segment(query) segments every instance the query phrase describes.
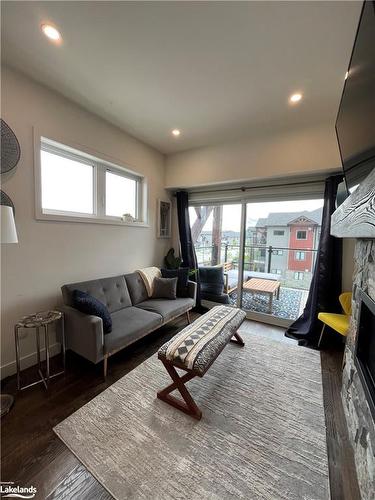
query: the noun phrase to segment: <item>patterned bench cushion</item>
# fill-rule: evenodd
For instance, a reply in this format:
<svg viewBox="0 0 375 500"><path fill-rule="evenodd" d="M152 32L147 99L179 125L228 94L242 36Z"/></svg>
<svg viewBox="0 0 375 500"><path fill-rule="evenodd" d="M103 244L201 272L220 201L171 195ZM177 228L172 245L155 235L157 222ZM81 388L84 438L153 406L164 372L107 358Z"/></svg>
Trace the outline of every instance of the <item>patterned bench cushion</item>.
<svg viewBox="0 0 375 500"><path fill-rule="evenodd" d="M190 325L185 328L177 335L161 347L158 354L159 359L163 360L167 360L178 366L184 367L195 372L199 376L203 376L204 374L232 337L244 320L246 316L245 312L239 309L227 306L216 306L196 320Z"/></svg>

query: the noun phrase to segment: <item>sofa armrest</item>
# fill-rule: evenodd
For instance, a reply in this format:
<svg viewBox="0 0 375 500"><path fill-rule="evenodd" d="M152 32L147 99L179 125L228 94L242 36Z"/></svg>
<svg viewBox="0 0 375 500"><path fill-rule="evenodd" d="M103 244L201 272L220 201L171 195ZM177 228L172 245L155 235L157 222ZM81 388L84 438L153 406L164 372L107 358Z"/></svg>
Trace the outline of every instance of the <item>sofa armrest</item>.
<svg viewBox="0 0 375 500"><path fill-rule="evenodd" d="M197 289L197 283L189 280L188 283L188 296L196 301Z"/></svg>
<svg viewBox="0 0 375 500"><path fill-rule="evenodd" d="M64 305L59 308L64 314L64 322L67 348L73 351L96 364L103 359L103 355L104 337L102 319L96 316L85 314L69 306Z"/></svg>

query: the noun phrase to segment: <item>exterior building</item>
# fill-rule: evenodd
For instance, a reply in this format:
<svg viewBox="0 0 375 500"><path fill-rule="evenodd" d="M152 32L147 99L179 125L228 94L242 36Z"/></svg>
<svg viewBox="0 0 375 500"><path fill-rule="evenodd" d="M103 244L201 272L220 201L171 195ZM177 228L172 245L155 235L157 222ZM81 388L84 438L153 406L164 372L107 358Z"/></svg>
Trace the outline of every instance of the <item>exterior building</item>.
<svg viewBox="0 0 375 500"><path fill-rule="evenodd" d="M321 224L322 209L318 209L310 212L274 213L270 213L268 217L259 219L256 225L257 230L262 234L266 233L266 257L264 263L264 271L280 275L282 283L286 286L307 289L309 288L314 267L316 254L317 245L319 240ZM272 247L270 258L268 257L271 250Z"/></svg>

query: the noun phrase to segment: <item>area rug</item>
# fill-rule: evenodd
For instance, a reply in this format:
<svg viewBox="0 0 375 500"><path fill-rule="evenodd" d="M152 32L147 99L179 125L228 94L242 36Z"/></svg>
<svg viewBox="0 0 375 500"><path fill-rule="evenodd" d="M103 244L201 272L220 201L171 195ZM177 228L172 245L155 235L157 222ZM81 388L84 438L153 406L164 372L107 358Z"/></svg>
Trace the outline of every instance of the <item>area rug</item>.
<svg viewBox="0 0 375 500"><path fill-rule="evenodd" d="M56 433L77 457L115 499L166 499L195 500L238 499L317 500L329 498L325 427L319 352L250 334L245 331L244 336L246 344L243 348L233 344L228 345L202 379L195 379L187 384L203 413L202 421L197 421L156 398L156 391L170 383L169 377L156 355L147 360L54 428Z"/></svg>

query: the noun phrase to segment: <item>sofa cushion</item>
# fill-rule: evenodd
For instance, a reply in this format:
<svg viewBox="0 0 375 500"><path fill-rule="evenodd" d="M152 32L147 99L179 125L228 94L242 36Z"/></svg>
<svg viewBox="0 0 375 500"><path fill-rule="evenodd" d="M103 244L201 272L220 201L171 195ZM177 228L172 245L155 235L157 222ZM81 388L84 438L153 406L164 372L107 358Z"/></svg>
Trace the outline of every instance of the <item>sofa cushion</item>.
<svg viewBox="0 0 375 500"><path fill-rule="evenodd" d="M229 304L230 302L229 295L225 293L220 294L213 294L205 292L201 292L201 299L213 302L225 304Z"/></svg>
<svg viewBox="0 0 375 500"><path fill-rule="evenodd" d="M152 312L160 314L163 318L165 322L183 313L195 306L195 301L190 298L177 298L176 300L160 299L150 299L137 304L137 307Z"/></svg>
<svg viewBox="0 0 375 500"><path fill-rule="evenodd" d="M188 297L188 290L189 268L184 266L183 268L173 269L161 269L161 274L163 278L171 278L176 277L178 278L177 285L177 297Z"/></svg>
<svg viewBox="0 0 375 500"><path fill-rule="evenodd" d="M217 295L221 295L224 290L224 275L223 268L219 266L206 266L199 268L199 275L201 286L201 293L207 293Z"/></svg>
<svg viewBox="0 0 375 500"><path fill-rule="evenodd" d="M103 330L104 334L109 334L112 330L112 321L111 316L106 306L100 301L87 293L81 291L77 289L73 291L72 297L73 303L73 307L79 311L86 314L96 316L101 318L103 323Z"/></svg>
<svg viewBox="0 0 375 500"><path fill-rule="evenodd" d="M115 312L111 315L112 319L112 332L104 337L104 352L108 353L127 346L146 335L163 323L161 315L132 306Z"/></svg>
<svg viewBox="0 0 375 500"><path fill-rule="evenodd" d="M76 283L64 285L61 289L62 291L64 303L69 306L73 306L72 295L73 291L77 289L94 297L104 304L108 309L110 313L112 313L121 309L132 305L129 293L125 279L123 275L121 276L111 277Z"/></svg>
<svg viewBox="0 0 375 500"><path fill-rule="evenodd" d="M139 303L148 299L148 294L146 288L142 279L138 271L130 274L125 275L125 278L129 292L132 304L135 305Z"/></svg>
<svg viewBox="0 0 375 500"><path fill-rule="evenodd" d="M173 278L161 278L155 277L153 284L153 293L152 298L163 298L172 300L176 300L177 282L177 277Z"/></svg>

